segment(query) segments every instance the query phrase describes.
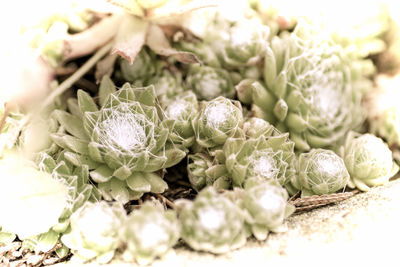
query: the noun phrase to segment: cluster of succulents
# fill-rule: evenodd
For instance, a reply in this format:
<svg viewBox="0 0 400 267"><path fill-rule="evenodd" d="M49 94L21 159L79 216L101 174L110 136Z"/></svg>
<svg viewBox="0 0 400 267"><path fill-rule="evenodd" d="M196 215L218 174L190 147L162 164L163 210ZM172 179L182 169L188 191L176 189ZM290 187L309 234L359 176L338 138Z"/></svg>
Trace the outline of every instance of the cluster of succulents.
<svg viewBox="0 0 400 267"><path fill-rule="evenodd" d="M254 0L245 1L243 14L232 19L221 10L212 11L201 6L185 6L165 21L166 1L110 1L126 9L125 14L119 17L122 26L111 43L113 50L101 63L109 65L109 70L101 76L98 89L71 87L57 99L58 103L47 108L46 117L25 123L23 114L15 112L2 119L0 130L0 169L9 151L17 151L34 160L35 168L68 189L64 206L53 217L58 218L47 231L26 236L0 226L0 244L20 238L28 249L47 252L58 243L63 245L55 252L62 258L70 252L83 261L109 262L115 257L141 264L147 264L166 255L180 240L193 249L218 254L240 248L252 236L263 242L270 232L285 232L285 219L296 210L288 201L290 196L326 195L356 188L362 192L387 183L399 170L390 149L400 145L400 114L395 104L387 109L373 101L384 94L372 88L375 68L368 56L381 51L385 40L381 38L388 24L387 17L373 33L351 38L294 17L281 17L278 10ZM56 18L45 28L50 32L60 19L77 31L84 31L90 24L89 13L79 13L78 17ZM194 199L167 199L178 183L196 195ZM61 50L54 54L42 53L62 65ZM193 27L197 18L201 16L205 25L203 31ZM372 134L366 133L365 118L369 119Z"/></svg>

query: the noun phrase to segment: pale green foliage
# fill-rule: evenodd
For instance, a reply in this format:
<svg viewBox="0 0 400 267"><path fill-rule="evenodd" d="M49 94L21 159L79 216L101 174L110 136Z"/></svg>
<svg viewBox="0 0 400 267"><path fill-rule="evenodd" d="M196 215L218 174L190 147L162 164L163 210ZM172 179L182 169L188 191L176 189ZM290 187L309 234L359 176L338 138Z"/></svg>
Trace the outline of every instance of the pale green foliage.
<svg viewBox="0 0 400 267"><path fill-rule="evenodd" d="M320 149L313 149L309 152L300 154L298 159L297 172L297 177L293 182L294 186L302 191L302 196L313 195L318 195L334 193L339 190L345 187L349 181L350 177L342 158L330 150Z"/></svg>
<svg viewBox="0 0 400 267"><path fill-rule="evenodd" d="M200 111L197 117L193 121L193 127L195 134L197 144L205 148L209 148L223 145L228 138L233 136L237 133L243 122L242 108L240 102L228 99L221 96L210 101L200 103Z"/></svg>
<svg viewBox="0 0 400 267"><path fill-rule="evenodd" d="M162 257L164 255L177 243L180 233L180 227L175 212L170 210L165 211L161 204L157 202L145 202L138 210L134 210L128 217L124 227L122 238L123 241L127 246L124 256L124 260L135 260L140 264L148 264L158 257Z"/></svg>
<svg viewBox="0 0 400 267"><path fill-rule="evenodd" d="M190 91L186 91L163 103L165 118L175 121L170 137L171 141L176 144L181 144L186 147L189 147L193 145L195 141L195 136L194 131L192 126L192 122L195 118L199 110L199 105L195 94Z"/></svg>
<svg viewBox="0 0 400 267"><path fill-rule="evenodd" d="M135 58L131 65L128 60L121 58L120 63L122 78L126 81L133 83L137 82L141 82L145 83L147 81L157 73L157 62L154 54L149 49L143 48Z"/></svg>
<svg viewBox="0 0 400 267"><path fill-rule="evenodd" d="M125 84L119 91L115 91L114 85L106 75L100 86L99 95L100 109L91 97L83 91L78 91L78 109L70 108L71 113L55 110L54 114L61 126L65 127L66 133L51 134L52 139L55 143L66 150L65 158L76 166L83 164L89 165L90 177L98 183L98 187L104 198L108 200L115 199L124 203L132 199L137 199L146 192L153 192L162 193L168 186L156 172L160 170L177 164L186 154L183 148L167 140L175 122L159 116L159 107L156 103L155 91L153 86L142 88L132 88L129 84Z"/></svg>
<svg viewBox="0 0 400 267"><path fill-rule="evenodd" d="M158 74L151 78L147 83L148 85L152 85L155 87L155 91L158 99L162 104L166 102L180 94L182 94L184 90L182 82L182 76L180 72L172 73L169 70L165 69Z"/></svg>
<svg viewBox="0 0 400 267"><path fill-rule="evenodd" d="M264 55L269 35L269 27L265 26L258 20L255 18L251 20L243 20L235 22L232 26L224 30L227 34L223 34L224 39L222 43L215 42L218 47L217 52L225 66L232 67L239 67L253 65L258 63Z"/></svg>
<svg viewBox="0 0 400 267"><path fill-rule="evenodd" d="M119 233L122 223L125 219L125 211L119 206L110 206L105 201L92 203L87 201L84 205L70 216L71 231L63 235L61 239L64 244L71 249L72 253L81 259L85 261L93 259L100 263L107 263L113 258L115 251L120 245Z"/></svg>
<svg viewBox="0 0 400 267"><path fill-rule="evenodd" d="M235 92L231 78L229 74L225 69L201 65L197 64L194 64L189 67L189 71L186 78L185 82L185 86L188 90L192 90L196 95L199 100L212 100L219 96L223 96L229 98L233 98Z"/></svg>
<svg viewBox="0 0 400 267"><path fill-rule="evenodd" d="M283 188L280 185L276 180L265 180L259 177L252 177L247 180L244 187L244 191L240 195L240 205L248 214L247 223L253 235L259 240L265 240L267 237L269 232L281 232L285 230L283 225L284 219L293 213L295 209L294 206L287 203L288 195L287 191Z"/></svg>
<svg viewBox="0 0 400 267"><path fill-rule="evenodd" d="M335 144L339 140L350 130L359 126L363 119L363 110L360 105L362 93L366 90L353 85L359 80L353 81L352 72L348 60L339 46L313 33L310 26L298 25L295 31L291 34L285 33L278 37L274 37L267 48L264 65L264 83L256 80L243 82L237 86L238 96L242 102L252 104L253 114L268 121L277 127L281 131L290 133L290 137L295 143L297 149L306 151L312 148L327 147ZM362 79L358 76L353 78Z"/></svg>
<svg viewBox="0 0 400 267"><path fill-rule="evenodd" d="M178 210L178 217L181 223L182 229L181 235L184 241L191 247L196 250L206 251L214 253L224 253L242 246L246 243L246 238L248 234L244 226L244 215L240 208L233 203L228 197L218 194L213 187L207 187L199 193L193 202L186 200L178 200L176 203Z"/></svg>
<svg viewBox="0 0 400 267"><path fill-rule="evenodd" d="M354 133L349 133L346 139L346 141L340 152L343 158L351 178L347 185L351 188L356 187L363 191L368 191L370 187L386 184L392 176L398 172L399 168L392 160L392 153L386 144L379 138L371 134L365 134L361 135Z"/></svg>

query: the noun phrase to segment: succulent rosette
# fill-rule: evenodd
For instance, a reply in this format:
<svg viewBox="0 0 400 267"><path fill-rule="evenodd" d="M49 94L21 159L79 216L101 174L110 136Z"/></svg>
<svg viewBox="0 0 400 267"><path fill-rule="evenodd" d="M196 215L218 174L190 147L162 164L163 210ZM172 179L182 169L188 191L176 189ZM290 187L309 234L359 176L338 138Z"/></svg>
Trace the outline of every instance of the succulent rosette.
<svg viewBox="0 0 400 267"><path fill-rule="evenodd" d="M179 94L183 93L184 89L182 85L182 77L180 73L172 73L166 69L163 69L159 74L149 79L147 83L148 85L152 84L155 88L156 93L157 97L161 103L166 102L175 97Z"/></svg>
<svg viewBox="0 0 400 267"><path fill-rule="evenodd" d="M121 58L120 61L120 65L122 78L126 81L133 83L138 82L146 82L158 72L158 65L155 54L146 48L142 48L131 64L128 60Z"/></svg>
<svg viewBox="0 0 400 267"><path fill-rule="evenodd" d="M181 236L186 243L194 249L218 254L227 252L231 250L236 249L242 246L246 243L246 238L248 234L244 226L245 221L243 211L226 196L218 194L213 187L207 187L200 192L194 201L182 200L175 201L178 211L178 217L182 227Z"/></svg>
<svg viewBox="0 0 400 267"><path fill-rule="evenodd" d="M233 98L235 91L231 78L229 74L225 69L208 66L197 64L190 65L188 73L185 80L185 87L190 90L194 92L199 100L205 100L209 101L217 97L222 96L229 98Z"/></svg>
<svg viewBox="0 0 400 267"><path fill-rule="evenodd" d="M239 20L226 30L223 31L227 33L222 35L224 40L217 50L223 64L229 67L240 67L254 65L260 61L264 55L268 42L269 34L270 32L268 27L264 25L258 20L256 18L252 19Z"/></svg>
<svg viewBox="0 0 400 267"><path fill-rule="evenodd" d="M211 148L223 145L228 138L233 136L238 133L243 121L242 108L240 102L236 101L221 96L209 101L200 103L200 111L197 117L192 122L197 144L204 148Z"/></svg>
<svg viewBox="0 0 400 267"><path fill-rule="evenodd" d="M135 260L140 264L147 264L155 259L164 255L177 243L180 235L180 226L175 212L171 210L165 211L161 204L157 202L145 202L138 210L134 210L127 218L123 232L122 240L123 240L127 247L124 253L124 260Z"/></svg>
<svg viewBox="0 0 400 267"><path fill-rule="evenodd" d="M393 162L392 153L386 144L379 138L371 134L364 134L362 135L351 132L347 137L344 146L341 147L340 151L350 175L350 179L347 185L351 188L357 188L363 191L368 191L370 187L382 185L388 182L390 178L398 172L399 168L397 164Z"/></svg>
<svg viewBox="0 0 400 267"><path fill-rule="evenodd" d="M68 190L69 196L68 203L59 219L59 223L51 228L56 232L61 233L66 231L69 225L69 218L73 212L82 206L85 202L89 201L94 202L100 200L100 195L96 187L91 184L89 180L89 169L87 165L83 165L76 167L66 160L62 152L58 157L56 161L46 153L39 153L37 160L39 169L51 173L54 178L66 184L70 190Z"/></svg>
<svg viewBox="0 0 400 267"><path fill-rule="evenodd" d="M350 179L350 175L342 158L330 150L322 149L313 149L307 153L301 153L298 158L297 167L297 178L291 182L294 186L302 191L302 196L316 195L331 194L345 187L348 183Z"/></svg>
<svg viewBox="0 0 400 267"><path fill-rule="evenodd" d="M293 166L295 158L294 149L294 144L289 138L288 133L281 133L273 126L264 120L257 118L250 118L244 123L239 136L234 138L228 138L222 148L215 149L212 153L215 158L208 157L202 153L189 156L188 170L189 178L195 189L207 185L212 185L219 189L226 189L232 186L237 187L243 187L247 179L253 177L257 177L267 180L276 180L293 195L297 190L290 184L294 178L295 170Z"/></svg>
<svg viewBox="0 0 400 267"><path fill-rule="evenodd" d="M253 235L259 240L265 240L267 237L269 232L281 232L285 230L283 225L284 219L291 215L295 210L294 206L287 203L288 195L287 191L275 180L265 180L259 177L252 177L247 180L245 184L241 199L241 207L249 213L248 225Z"/></svg>
<svg viewBox="0 0 400 267"><path fill-rule="evenodd" d="M126 215L124 210L119 205L111 206L104 201L96 202L95 203L87 202L70 216L70 231L65 234L61 237L62 242L69 248L70 248L73 254L84 261L95 259L99 263L107 263L114 257L115 251L120 245L121 243L119 236L119 232Z"/></svg>
<svg viewBox="0 0 400 267"><path fill-rule="evenodd" d="M360 106L362 94L360 88L353 88L354 81L352 80L350 68L340 46L334 44L328 40L315 36L310 38L303 27L299 24L293 34L283 34L279 37L274 37L266 50L264 66L264 83L258 80L250 81L244 81L237 87L239 99L244 103L251 104L254 115L270 122L283 132L290 132L290 138L295 142L297 150L307 151L312 148L327 147L332 145L343 137L350 130L360 125L363 120L364 111Z"/></svg>
<svg viewBox="0 0 400 267"><path fill-rule="evenodd" d="M203 152L202 153L190 154L188 157L188 162L187 166L188 178L192 188L199 192L202 189L207 186L213 186L217 189L228 189L232 187L232 180L229 175L224 165L216 164L214 158L207 153Z"/></svg>
<svg viewBox="0 0 400 267"><path fill-rule="evenodd" d="M90 95L82 90L78 91L77 106L75 101L70 101L70 113L58 110L52 114L65 129L67 133L59 133L50 135L54 142L66 150L64 155L66 159L77 166L84 164L89 166L91 179L96 182L103 197L108 200L115 199L125 203L130 200L139 198L144 192L163 192L168 186L156 172L174 165L184 158L186 154L184 148L169 142L168 138L173 125L173 121L161 118L156 104L155 91L153 86L142 88L132 88L129 84L125 84L119 91L115 91L115 86L105 75L99 90L99 98L100 110Z"/></svg>
<svg viewBox="0 0 400 267"><path fill-rule="evenodd" d="M231 138L227 140L223 148L225 159L225 165L228 171L231 175L234 186L242 187L247 178L252 177L261 177L266 180L276 180L283 186L289 185L294 174L294 170L292 166L295 158L294 151L294 144L289 138L288 133L281 133L274 127L261 119L253 118L245 123L243 128L247 137L246 140L239 138L235 139Z"/></svg>
<svg viewBox="0 0 400 267"><path fill-rule="evenodd" d="M199 105L195 94L190 91L186 91L176 96L168 101L163 101L165 102L161 104L164 108L164 114L166 118L175 121L170 137L171 141L177 144L181 144L186 147L189 147L193 145L195 141L195 136L194 131L192 126L192 122L195 118L199 110Z"/></svg>

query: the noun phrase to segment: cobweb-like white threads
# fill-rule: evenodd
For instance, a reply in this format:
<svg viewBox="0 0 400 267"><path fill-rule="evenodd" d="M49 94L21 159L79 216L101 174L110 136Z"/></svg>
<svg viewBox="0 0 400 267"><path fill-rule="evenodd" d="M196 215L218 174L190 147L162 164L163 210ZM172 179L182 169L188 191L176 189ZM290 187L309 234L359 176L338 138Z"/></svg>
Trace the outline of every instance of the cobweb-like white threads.
<svg viewBox="0 0 400 267"><path fill-rule="evenodd" d="M310 159L310 164L307 168L309 173L317 173L318 175L317 180L310 179L309 181L312 185L316 185L324 183L332 184L333 185L337 183L339 179L345 175L344 172L346 172L346 168L341 158L333 154L323 153L317 153L314 157Z"/></svg>
<svg viewBox="0 0 400 267"><path fill-rule="evenodd" d="M123 113L121 114L114 114L114 116L107 119L101 122L100 126L104 132L104 140L109 143L113 143L122 148L126 150L136 149L144 146L146 139L146 135L144 130L142 126L137 122L137 118L133 118L132 114Z"/></svg>
<svg viewBox="0 0 400 267"><path fill-rule="evenodd" d="M185 111L188 109L189 104L187 101L183 100L177 100L169 105L166 110L165 113L168 118L176 120L184 120Z"/></svg>
<svg viewBox="0 0 400 267"><path fill-rule="evenodd" d="M202 97L203 98L207 100L210 100L220 95L222 95L222 88L228 87L227 86L227 82L219 77L218 77L217 73L213 72L207 72L201 77L199 79L198 84L198 88L202 91L198 92Z"/></svg>
<svg viewBox="0 0 400 267"><path fill-rule="evenodd" d="M259 175L266 179L272 179L277 177L279 172L279 168L277 167L277 163L275 159L273 158L273 154L271 153L265 152L261 154L256 156L257 157L252 157L252 170L254 174Z"/></svg>
<svg viewBox="0 0 400 267"><path fill-rule="evenodd" d="M131 110L129 104L121 103L116 109L112 110L113 109L108 110L104 109L102 114L107 114L107 116L98 122L95 128L99 135L100 142L106 147L115 151L123 150L134 151L140 151L146 148L147 138L146 134L145 127L151 123L144 115Z"/></svg>
<svg viewBox="0 0 400 267"><path fill-rule="evenodd" d="M354 150L350 152L353 155L359 155L355 157L356 161L356 164L365 164L365 162L369 162L369 164L374 170L379 170L379 174L385 175L392 170L392 154L391 152L381 139L371 135L362 135L355 140L358 144L356 145Z"/></svg>
<svg viewBox="0 0 400 267"><path fill-rule="evenodd" d="M229 118L228 116L232 113L231 109L229 107L226 103L222 102L223 103L219 102L216 103L211 105L207 107L205 111L205 115L207 119L207 125L216 129L220 127L220 125L226 122Z"/></svg>

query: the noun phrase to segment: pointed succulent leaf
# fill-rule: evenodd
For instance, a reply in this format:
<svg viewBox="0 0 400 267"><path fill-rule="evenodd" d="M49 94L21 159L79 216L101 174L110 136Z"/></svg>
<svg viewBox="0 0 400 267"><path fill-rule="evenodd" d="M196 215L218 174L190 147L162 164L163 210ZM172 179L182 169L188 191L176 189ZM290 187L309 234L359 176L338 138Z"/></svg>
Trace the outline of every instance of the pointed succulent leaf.
<svg viewBox="0 0 400 267"><path fill-rule="evenodd" d="M126 182L129 187L132 191L141 192L150 192L151 190L151 185L150 183L145 177L146 174L141 172L136 172L131 175L131 176L127 178Z"/></svg>
<svg viewBox="0 0 400 267"><path fill-rule="evenodd" d="M93 112L98 111L98 108L94 101L88 93L82 90L78 90L77 95L78 103L82 114L84 114L86 112Z"/></svg>
<svg viewBox="0 0 400 267"><path fill-rule="evenodd" d="M113 170L109 168L105 165L102 165L90 172L90 176L95 182L100 183L106 182L110 180L113 176Z"/></svg>
<svg viewBox="0 0 400 267"><path fill-rule="evenodd" d="M99 91L99 102L100 106L103 106L105 103L110 94L117 92L115 86L113 82L110 78L109 76L105 75L105 77L104 75L100 84Z"/></svg>
<svg viewBox="0 0 400 267"><path fill-rule="evenodd" d="M88 140L88 137L82 127L82 123L81 118L75 116L68 113L64 111L59 110L55 110L52 114L53 118L54 116L63 128L64 127L67 132L76 137L83 140Z"/></svg>

